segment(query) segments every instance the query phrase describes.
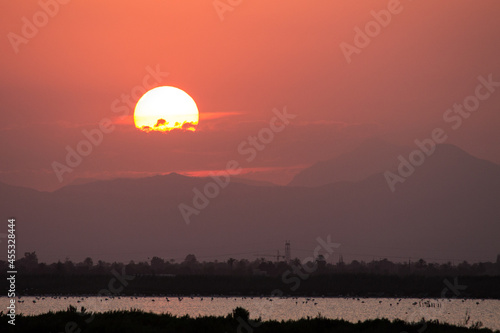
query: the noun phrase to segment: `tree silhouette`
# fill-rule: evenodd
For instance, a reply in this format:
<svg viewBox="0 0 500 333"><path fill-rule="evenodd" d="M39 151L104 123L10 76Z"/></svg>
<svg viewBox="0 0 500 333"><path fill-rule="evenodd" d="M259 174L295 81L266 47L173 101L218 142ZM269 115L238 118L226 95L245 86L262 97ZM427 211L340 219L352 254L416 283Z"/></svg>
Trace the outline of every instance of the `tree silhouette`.
<svg viewBox="0 0 500 333"><path fill-rule="evenodd" d="M92 258L88 257L83 261L83 262L85 266L87 266L89 269L93 267L93 262Z"/></svg>

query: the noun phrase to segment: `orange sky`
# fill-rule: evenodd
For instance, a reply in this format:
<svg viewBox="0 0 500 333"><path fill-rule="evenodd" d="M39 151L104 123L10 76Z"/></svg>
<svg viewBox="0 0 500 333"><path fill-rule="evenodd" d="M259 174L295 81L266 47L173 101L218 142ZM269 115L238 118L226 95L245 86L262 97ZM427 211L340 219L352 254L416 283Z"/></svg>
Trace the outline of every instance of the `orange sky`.
<svg viewBox="0 0 500 333"><path fill-rule="evenodd" d="M412 144L413 140L427 138L434 127L445 127L443 116L444 111L474 92L478 76L492 75L500 82L500 3L496 1L419 1L401 0L401 9L360 54L353 54L351 64L347 62L339 46L343 42L354 44L354 27L362 27L374 19L370 12L386 9L391 1L381 0L360 3L350 0L335 1L261 0L244 1L220 18L211 1L173 0L120 1L75 0L59 5L57 13L15 52L8 33L21 35L25 16L31 23L41 8L38 1L5 1L0 4L1 64L0 93L2 121L0 125L1 148L0 181L43 189L54 189L77 178L145 175L172 171L196 173L224 168L229 159L244 160L237 150L239 144L269 124L273 108L286 109L297 116L252 162L243 165L252 177L285 183L302 167L337 155L372 137L380 137L394 143ZM143 81L149 66L169 73L160 84L180 87L192 96L200 109L200 124L196 133L141 133L131 123L131 118L119 118L110 105ZM458 130L450 132L449 143L454 143L476 156L500 163L499 131L500 119L500 88ZM103 137L103 141L60 184L50 165L55 161L64 162L67 146L74 147L83 139L82 131L95 129L103 118L112 118L117 129Z"/></svg>

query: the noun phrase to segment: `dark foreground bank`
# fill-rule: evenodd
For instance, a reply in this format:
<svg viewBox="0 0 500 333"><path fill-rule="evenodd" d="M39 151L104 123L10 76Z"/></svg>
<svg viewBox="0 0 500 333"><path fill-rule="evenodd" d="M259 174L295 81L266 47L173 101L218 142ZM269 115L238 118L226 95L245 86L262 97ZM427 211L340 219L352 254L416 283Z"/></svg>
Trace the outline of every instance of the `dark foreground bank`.
<svg viewBox="0 0 500 333"><path fill-rule="evenodd" d="M117 311L95 314L82 312L73 307L69 307L66 311L35 316L16 316L15 326L8 323L9 318L4 314L0 314L0 332L118 332L122 333L133 332L208 332L248 333L271 332L366 332L391 332L398 333L405 332L412 333L424 332L428 333L439 332L469 333L474 332L488 333L493 331L479 327L477 323L466 326L457 326L439 323L438 321L413 323L406 323L399 320L391 321L384 319L369 320L364 322L352 323L342 320L325 319L319 315L315 318L307 318L295 321L253 321L248 319L249 312L242 308L237 308L230 314L224 317L204 317L192 318L188 316L178 317L167 314L159 314L147 313L135 310L127 311Z"/></svg>
<svg viewBox="0 0 500 333"><path fill-rule="evenodd" d="M398 276L359 274L317 275L301 279L295 276L284 279L280 277L179 275L172 277L150 275L146 276L130 275L121 273L117 274L87 275L75 275L52 274L35 275L19 274L17 278L17 295L97 295L101 290L106 289L117 295L197 295L258 296L262 295L319 297L323 296L330 297L352 296L361 297L384 297L481 298L500 299L500 276L420 276L416 275ZM8 290L6 276L0 276L0 288Z"/></svg>

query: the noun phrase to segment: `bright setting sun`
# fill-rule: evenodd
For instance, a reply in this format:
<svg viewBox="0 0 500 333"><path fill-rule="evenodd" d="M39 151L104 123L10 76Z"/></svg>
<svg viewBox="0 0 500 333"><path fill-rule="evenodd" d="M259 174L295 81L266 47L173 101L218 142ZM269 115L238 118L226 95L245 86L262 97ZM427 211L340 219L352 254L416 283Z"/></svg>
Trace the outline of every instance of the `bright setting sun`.
<svg viewBox="0 0 500 333"><path fill-rule="evenodd" d="M198 124L199 114L197 106L194 100L185 92L178 88L170 86L160 86L149 91L140 98L135 108L134 115L134 121L136 128L146 132L155 131L167 132L172 130L195 131Z"/></svg>

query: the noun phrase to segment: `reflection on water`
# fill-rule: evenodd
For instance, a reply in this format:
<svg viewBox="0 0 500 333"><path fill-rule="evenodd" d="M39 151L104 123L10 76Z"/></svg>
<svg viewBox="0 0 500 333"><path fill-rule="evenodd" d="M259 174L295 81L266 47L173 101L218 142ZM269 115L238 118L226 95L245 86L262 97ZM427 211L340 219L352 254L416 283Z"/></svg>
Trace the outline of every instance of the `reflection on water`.
<svg viewBox="0 0 500 333"><path fill-rule="evenodd" d="M51 311L65 310L69 305L74 305L79 311L83 305L88 311L102 312L110 310L128 310L132 308L159 313L170 313L176 315L205 316L210 315L225 316L238 306L248 309L252 318L273 319L277 320L288 319L297 319L309 316L314 318L319 314L328 318L336 318L354 322L377 318L400 319L411 322L418 321L422 318L433 319L453 324L463 324L467 313L470 315L469 325L478 321L482 322L484 327L500 331L500 300L423 299L365 298L318 298L218 297L117 297L113 298L87 297L21 297L17 303L17 314L39 314ZM8 302L8 298L0 296L0 305L2 309L6 309Z"/></svg>

